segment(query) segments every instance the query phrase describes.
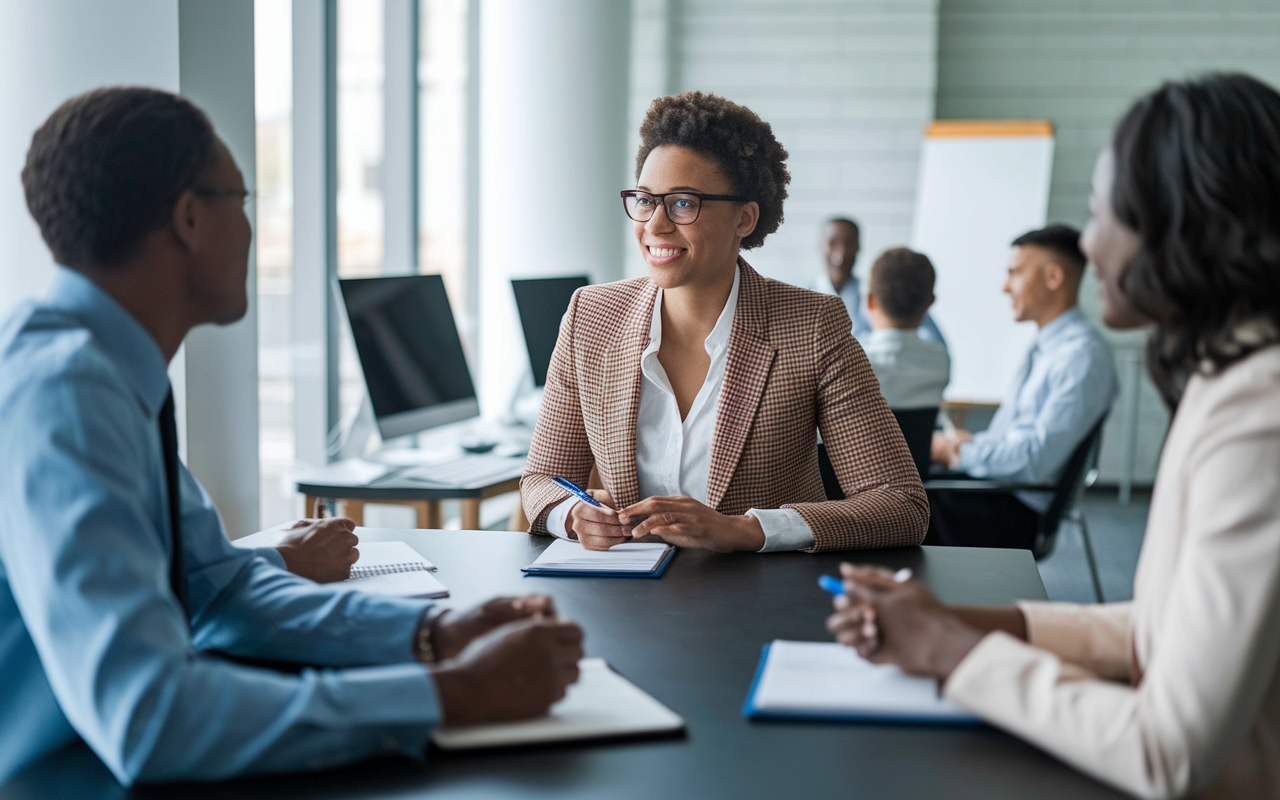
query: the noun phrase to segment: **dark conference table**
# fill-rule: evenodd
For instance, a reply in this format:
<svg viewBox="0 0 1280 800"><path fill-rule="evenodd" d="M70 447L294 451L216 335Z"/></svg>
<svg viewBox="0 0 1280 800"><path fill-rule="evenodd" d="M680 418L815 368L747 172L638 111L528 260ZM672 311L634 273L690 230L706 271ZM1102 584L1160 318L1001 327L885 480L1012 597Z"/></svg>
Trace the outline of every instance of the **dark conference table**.
<svg viewBox="0 0 1280 800"><path fill-rule="evenodd" d="M613 668L686 719L688 733L675 738L445 754L433 749L426 763L387 758L320 773L246 779L214 784L146 787L130 792L120 787L87 747L80 744L56 753L0 789L0 798L315 798L610 798L759 798L824 797L1019 798L1114 798L1122 796L1007 734L991 728L797 722L748 722L740 715L763 645L774 639L830 640L822 624L831 609L829 597L815 585L820 573L833 573L843 558L914 570L916 577L947 602L990 604L1046 597L1035 563L1028 551L926 547L833 554L718 554L682 550L661 579L531 578L519 573L550 541L522 533L360 529L364 540L404 539L439 566L438 576L453 592L448 602L461 607L497 594L544 592L553 595L561 611L585 626L587 655L603 656Z"/></svg>

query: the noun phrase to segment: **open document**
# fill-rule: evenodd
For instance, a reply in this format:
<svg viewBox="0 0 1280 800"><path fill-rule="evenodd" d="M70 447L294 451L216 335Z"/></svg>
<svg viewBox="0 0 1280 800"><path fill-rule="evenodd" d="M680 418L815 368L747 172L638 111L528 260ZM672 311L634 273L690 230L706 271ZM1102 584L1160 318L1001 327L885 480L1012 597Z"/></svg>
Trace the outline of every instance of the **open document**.
<svg viewBox="0 0 1280 800"><path fill-rule="evenodd" d="M546 716L517 722L458 726L443 725L435 729L432 739L442 749L468 749L671 733L684 730L683 719L614 671L601 658L584 658L579 663L580 677L578 682L568 687L566 696L552 707Z"/></svg>
<svg viewBox="0 0 1280 800"><path fill-rule="evenodd" d="M555 539L532 564L522 570L530 575L596 576L613 577L660 577L674 553L675 547L663 543L628 543L617 545L605 551L588 551L578 542Z"/></svg>
<svg viewBox="0 0 1280 800"><path fill-rule="evenodd" d="M756 679L744 708L744 716L751 718L797 718L894 721L928 723L978 723L979 718L941 697L936 680L908 675L894 665L878 665L861 658L854 649L832 642L800 642L776 640L764 649Z"/></svg>

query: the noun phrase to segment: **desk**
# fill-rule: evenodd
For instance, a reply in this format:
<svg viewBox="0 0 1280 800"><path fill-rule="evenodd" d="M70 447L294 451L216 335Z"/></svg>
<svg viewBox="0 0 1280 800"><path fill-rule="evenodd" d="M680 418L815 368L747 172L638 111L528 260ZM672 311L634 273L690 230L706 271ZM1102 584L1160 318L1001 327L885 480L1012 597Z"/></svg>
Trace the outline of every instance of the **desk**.
<svg viewBox="0 0 1280 800"><path fill-rule="evenodd" d="M662 579L532 578L519 573L550 541L520 533L459 531L395 531L359 530L363 540L405 540L438 565L440 578L454 593L449 603L467 605L499 593L549 592L563 611L584 624L586 653L605 657L615 669L687 719L685 738L470 754L431 753L428 764L390 759L317 774L248 779L214 785L153 788L139 794L160 798L534 798L568 799L865 797L976 798L1120 798L1118 794L1014 738L993 729L744 721L740 714L763 645L773 639L829 640L823 625L831 601L814 583L850 554L715 554L697 551L679 552ZM1046 596L1034 562L1028 551L921 547L854 553L854 557L895 569L905 566L947 602L991 603ZM0 790L0 798L71 797L94 799L128 796L84 745L78 745L56 754Z"/></svg>
<svg viewBox="0 0 1280 800"><path fill-rule="evenodd" d="M465 530L480 529L480 505L482 500L519 490L519 476L492 483L461 489L440 489L409 487L366 487L336 486L302 480L297 483L297 491L306 495L305 514L313 518L321 516L320 505L324 500L333 499L339 502L338 514L352 519L358 525L363 525L363 511L366 503L408 505L416 508L418 528L428 529L439 528L443 523L440 507L440 500L459 499L461 508L461 527Z"/></svg>

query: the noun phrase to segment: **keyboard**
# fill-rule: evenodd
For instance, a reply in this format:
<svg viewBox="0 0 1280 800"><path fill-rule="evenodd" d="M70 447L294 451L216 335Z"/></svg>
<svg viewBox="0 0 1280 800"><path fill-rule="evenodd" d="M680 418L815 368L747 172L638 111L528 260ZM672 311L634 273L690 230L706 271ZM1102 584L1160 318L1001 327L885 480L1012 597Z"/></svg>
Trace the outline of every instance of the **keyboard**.
<svg viewBox="0 0 1280 800"><path fill-rule="evenodd" d="M474 488L489 485L518 477L522 474L525 462L523 458L469 455L447 461L411 467L396 471L385 477L387 482L420 484L425 486L447 488Z"/></svg>

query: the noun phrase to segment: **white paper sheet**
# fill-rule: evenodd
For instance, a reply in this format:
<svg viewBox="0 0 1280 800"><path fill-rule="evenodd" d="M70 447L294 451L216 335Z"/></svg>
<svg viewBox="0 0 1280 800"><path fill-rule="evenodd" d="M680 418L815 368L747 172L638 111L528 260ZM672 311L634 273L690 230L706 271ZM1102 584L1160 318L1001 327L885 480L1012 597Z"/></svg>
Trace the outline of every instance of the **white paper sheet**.
<svg viewBox="0 0 1280 800"><path fill-rule="evenodd" d="M629 543L617 545L606 551L588 551L578 542L557 539L548 546L529 568L544 569L595 571L641 572L653 571L671 545L663 543Z"/></svg>
<svg viewBox="0 0 1280 800"><path fill-rule="evenodd" d="M443 749L465 749L603 738L607 737L678 731L685 727L683 719L614 671L601 658L586 658L579 661L580 680L568 688L565 698L553 706L547 716L519 722L466 726L440 726L433 732L433 741Z"/></svg>
<svg viewBox="0 0 1280 800"><path fill-rule="evenodd" d="M767 660L754 694L753 707L760 712L783 715L894 719L929 719L963 721L975 719L973 715L941 697L936 680L908 675L895 666L874 664L861 658L854 649L832 642L800 642L777 640L770 646Z"/></svg>

